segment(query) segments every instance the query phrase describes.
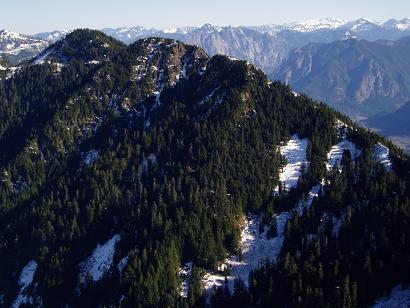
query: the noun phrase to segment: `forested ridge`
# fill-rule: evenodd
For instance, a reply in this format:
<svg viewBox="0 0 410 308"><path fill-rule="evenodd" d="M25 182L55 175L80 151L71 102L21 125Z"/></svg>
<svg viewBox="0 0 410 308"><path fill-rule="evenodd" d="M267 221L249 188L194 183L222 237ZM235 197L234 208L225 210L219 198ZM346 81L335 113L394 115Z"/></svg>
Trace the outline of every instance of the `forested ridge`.
<svg viewBox="0 0 410 308"><path fill-rule="evenodd" d="M202 49L172 40L156 38L142 39L128 46L97 31L76 30L50 47L32 61L22 64L13 75L0 81L0 258L0 303L9 307L20 293L19 275L28 262L34 259L37 265L32 283L24 292L30 298L25 304L44 307L74 306L154 307L195 306L349 307L366 306L398 284L409 282L410 212L409 198L410 164L407 156L385 139L357 126L344 116L304 95L295 95L287 85L271 81L253 64L222 56L208 57ZM215 271L228 254L240 254L241 220L249 213L261 215L266 225L273 225L277 212L290 209L324 178L325 183L319 195L303 216L294 215L286 226L284 244L277 262L266 262L250 274L249 290L239 280L232 295L227 287L212 291L205 291L200 280L205 271ZM309 140L307 154L309 164L304 170L296 188L275 196L272 192L279 184L279 171L286 162L277 148L295 134ZM96 282L90 273L81 274L81 264L93 251L98 243L103 243L119 234L111 268ZM362 149L362 155L355 159L344 152L341 173L336 167L328 171L325 164L330 148L340 140L340 134L335 124L339 120L350 126L346 137ZM389 146L393 168L390 172L374 158L373 148L377 141ZM180 296L181 280L177 270L188 260L194 264L186 298ZM344 214L344 222L337 237L332 236L331 226L321 221L326 213ZM127 262L121 271L117 265L127 255Z"/></svg>

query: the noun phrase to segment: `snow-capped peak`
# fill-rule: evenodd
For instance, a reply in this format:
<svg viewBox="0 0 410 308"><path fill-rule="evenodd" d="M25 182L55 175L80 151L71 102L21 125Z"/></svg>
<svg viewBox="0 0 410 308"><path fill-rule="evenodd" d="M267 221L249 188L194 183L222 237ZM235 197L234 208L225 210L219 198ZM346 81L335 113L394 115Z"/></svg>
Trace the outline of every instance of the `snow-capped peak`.
<svg viewBox="0 0 410 308"><path fill-rule="evenodd" d="M42 50L49 44L45 40L36 38L7 30L0 30L0 53L17 56L20 52L24 51L25 52L19 60L30 57L32 55L38 54Z"/></svg>
<svg viewBox="0 0 410 308"><path fill-rule="evenodd" d="M211 24L207 23L208 24L204 24L201 28L203 30L207 31L209 33L215 32L219 32L222 31L223 27L217 26L215 26Z"/></svg>
<svg viewBox="0 0 410 308"><path fill-rule="evenodd" d="M55 31L48 32L44 32L35 34L34 37L46 40L47 41L53 43L62 38L63 38L71 32L71 30L63 30L61 31L57 30L53 30Z"/></svg>
<svg viewBox="0 0 410 308"><path fill-rule="evenodd" d="M10 31L11 30L0 30L0 39L3 40L15 40L23 39L27 38L18 33Z"/></svg>
<svg viewBox="0 0 410 308"><path fill-rule="evenodd" d="M176 28L171 28L169 29L164 29L163 32L166 33L176 33L178 29Z"/></svg>
<svg viewBox="0 0 410 308"><path fill-rule="evenodd" d="M402 31L410 31L410 18L404 18L400 20L395 19L391 19L387 21L383 24L383 27L390 29Z"/></svg>
<svg viewBox="0 0 410 308"><path fill-rule="evenodd" d="M303 22L296 22L288 25L289 28L294 31L303 32L310 32L323 29L336 29L340 28L346 24L346 21L342 19L329 18L326 18L322 19L314 19Z"/></svg>
<svg viewBox="0 0 410 308"><path fill-rule="evenodd" d="M329 18L324 18L322 19L315 19L299 22L295 22L281 25L277 24L273 24L251 27L253 29L263 33L268 33L274 35L283 31L305 32L305 33L323 30L342 30L354 32L367 31L377 28L392 29L402 31L410 31L410 18L405 18L401 20L391 19L383 23L365 18L361 18L356 20L347 21L343 19Z"/></svg>
<svg viewBox="0 0 410 308"><path fill-rule="evenodd" d="M383 24L369 19L364 18L360 18L360 19L353 21L349 22L347 25L348 29L349 27L351 31L367 31L373 29L371 28L383 27Z"/></svg>
<svg viewBox="0 0 410 308"><path fill-rule="evenodd" d="M168 28L163 30L163 33L170 34L187 34L192 31L198 28L196 27L186 26L184 27L172 28Z"/></svg>

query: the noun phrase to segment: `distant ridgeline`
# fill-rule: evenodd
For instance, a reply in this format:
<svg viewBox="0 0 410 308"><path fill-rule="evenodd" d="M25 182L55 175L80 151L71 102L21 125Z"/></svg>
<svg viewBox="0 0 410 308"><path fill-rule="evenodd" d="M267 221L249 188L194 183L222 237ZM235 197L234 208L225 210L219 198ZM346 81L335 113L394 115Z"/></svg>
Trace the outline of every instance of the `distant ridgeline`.
<svg viewBox="0 0 410 308"><path fill-rule="evenodd" d="M160 307L212 306L349 307L370 305L397 286L410 281L410 207L409 202L410 168L409 157L385 139L358 126L337 112L304 96L293 93L289 87L270 80L251 63L217 55L211 58L201 49L168 39L147 38L128 46L97 31L76 30L45 50L32 61L21 65L0 83L0 305L16 307L26 305L53 307L137 306Z"/></svg>

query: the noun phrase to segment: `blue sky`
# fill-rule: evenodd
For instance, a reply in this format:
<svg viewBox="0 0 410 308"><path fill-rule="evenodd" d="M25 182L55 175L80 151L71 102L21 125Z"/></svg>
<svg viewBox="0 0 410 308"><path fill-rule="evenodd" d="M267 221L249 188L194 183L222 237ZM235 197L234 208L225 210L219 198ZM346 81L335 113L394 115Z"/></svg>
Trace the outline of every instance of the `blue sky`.
<svg viewBox="0 0 410 308"><path fill-rule="evenodd" d="M283 23L318 18L330 17L352 19L363 17L382 21L391 18L403 18L410 14L410 1L406 0L282 0L204 0L198 1L188 0L37 0L3 0L1 4L2 15L0 21L0 29L5 28L14 31L25 33L34 33L44 31L80 28L81 27L97 28L141 25L147 27L164 28L188 25L201 25L205 23L210 23L218 25L258 25L272 23Z"/></svg>

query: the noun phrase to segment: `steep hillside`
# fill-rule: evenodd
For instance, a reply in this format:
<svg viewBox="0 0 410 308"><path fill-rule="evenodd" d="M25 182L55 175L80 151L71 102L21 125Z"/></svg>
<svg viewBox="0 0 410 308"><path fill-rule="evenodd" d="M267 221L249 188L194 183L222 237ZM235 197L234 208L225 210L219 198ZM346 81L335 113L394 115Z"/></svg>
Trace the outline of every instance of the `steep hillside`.
<svg viewBox="0 0 410 308"><path fill-rule="evenodd" d="M289 306L353 307L370 304L399 284L409 282L410 210L409 199L410 169L408 157L384 139L353 124L350 120L326 106L294 92L286 85L271 81L253 64L218 55L210 57L200 48L169 39L157 38L141 39L128 46L98 31L76 30L44 51L9 77L0 81L0 208L0 301L5 306L140 306L156 307L193 306L256 306L274 302Z"/></svg>
<svg viewBox="0 0 410 308"><path fill-rule="evenodd" d="M381 133L389 136L400 135L410 135L410 125L409 121L410 117L410 101L405 104L393 113L381 116L371 118L366 121L366 125L370 127L375 127L379 129Z"/></svg>
<svg viewBox="0 0 410 308"><path fill-rule="evenodd" d="M365 125L370 128L372 128L379 132L379 133L389 137L394 143L398 145L404 149L408 152L410 152L410 121L409 123L410 115L410 101L405 104L396 111L385 115L381 115L369 118L365 121Z"/></svg>
<svg viewBox="0 0 410 308"><path fill-rule="evenodd" d="M316 98L327 102L332 106L358 119L384 112L394 111L410 98L409 75L410 64L407 55L410 50L410 41L407 37L390 44L352 39L325 44L312 44L293 50L287 58L272 76L272 78L282 80L292 85L296 91L304 92Z"/></svg>

